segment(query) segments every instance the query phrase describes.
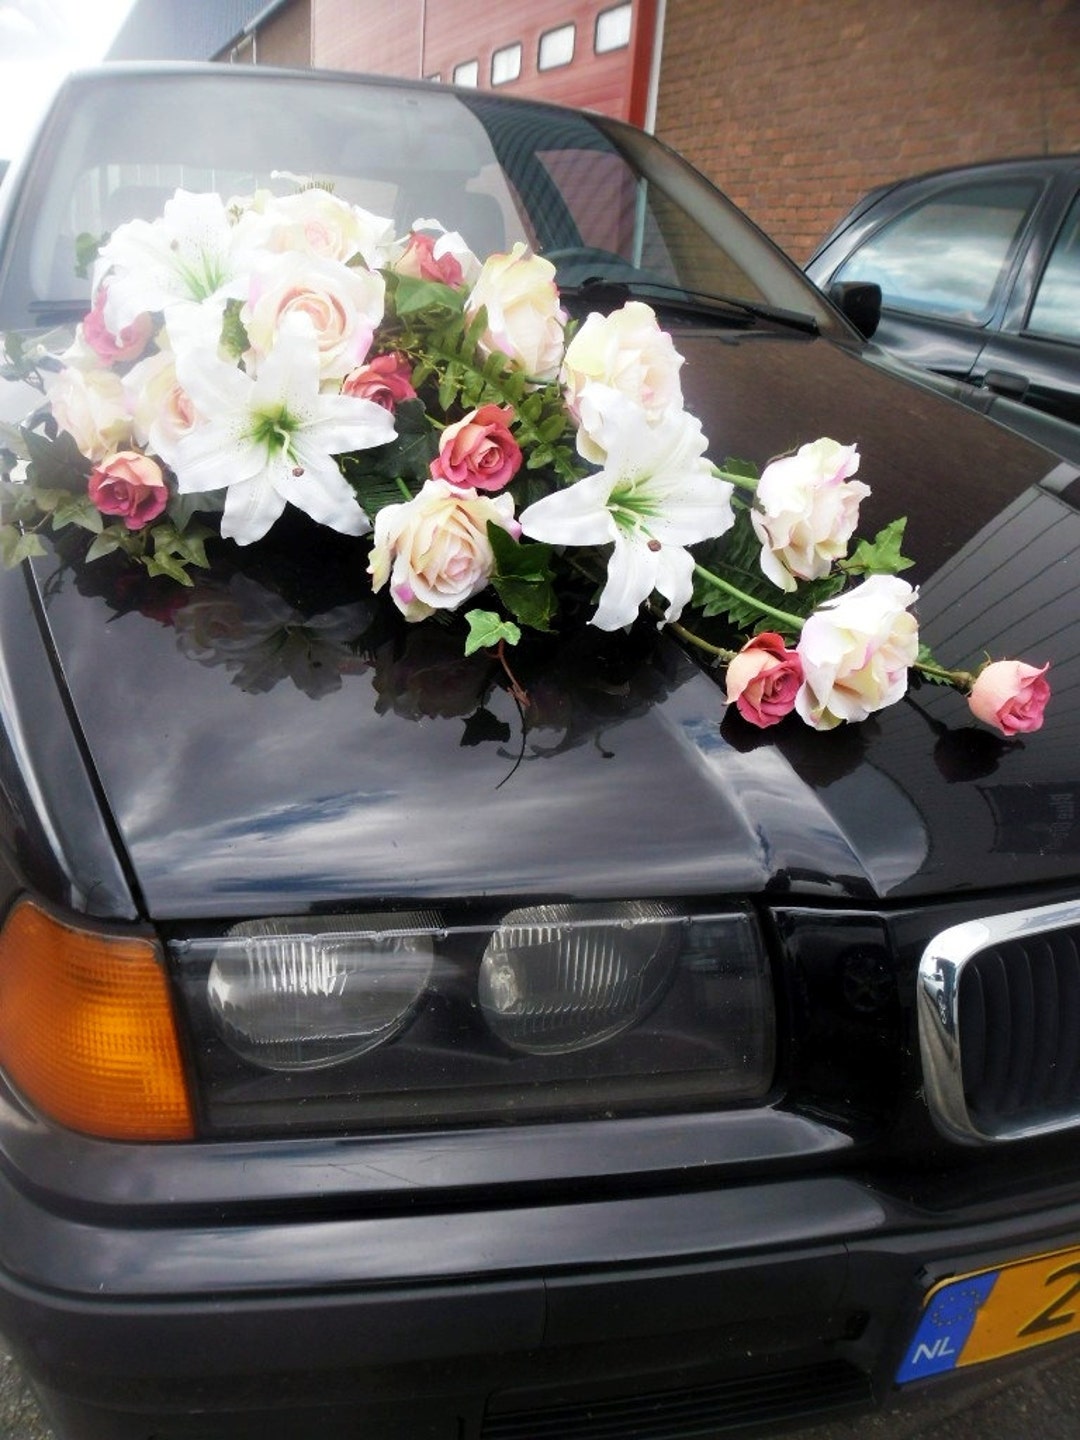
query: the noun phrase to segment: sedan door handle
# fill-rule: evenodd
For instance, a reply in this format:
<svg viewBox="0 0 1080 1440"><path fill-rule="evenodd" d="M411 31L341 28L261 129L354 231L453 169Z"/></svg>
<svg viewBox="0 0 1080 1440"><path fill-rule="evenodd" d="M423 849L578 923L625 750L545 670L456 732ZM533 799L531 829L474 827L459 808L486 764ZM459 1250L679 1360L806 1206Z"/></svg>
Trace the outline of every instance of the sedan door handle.
<svg viewBox="0 0 1080 1440"><path fill-rule="evenodd" d="M984 387L1001 396L1015 400L1023 400L1028 390L1030 382L1028 377L1019 373L999 370L988 370L983 378Z"/></svg>

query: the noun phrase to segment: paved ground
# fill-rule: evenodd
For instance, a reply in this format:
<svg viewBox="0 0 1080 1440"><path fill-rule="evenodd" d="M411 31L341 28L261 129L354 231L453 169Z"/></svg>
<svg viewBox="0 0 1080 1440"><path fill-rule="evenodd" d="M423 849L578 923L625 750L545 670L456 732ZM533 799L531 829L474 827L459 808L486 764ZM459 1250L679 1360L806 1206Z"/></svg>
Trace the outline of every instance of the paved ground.
<svg viewBox="0 0 1080 1440"><path fill-rule="evenodd" d="M907 1396L904 1403L876 1414L788 1432L788 1440L932 1440L1076 1440L1080 1432L1080 1355L1072 1346L1062 1358L1046 1358L1006 1377L990 1376L962 1392L933 1390ZM53 1432L44 1424L15 1364L0 1344L0 1440L54 1440Z"/></svg>

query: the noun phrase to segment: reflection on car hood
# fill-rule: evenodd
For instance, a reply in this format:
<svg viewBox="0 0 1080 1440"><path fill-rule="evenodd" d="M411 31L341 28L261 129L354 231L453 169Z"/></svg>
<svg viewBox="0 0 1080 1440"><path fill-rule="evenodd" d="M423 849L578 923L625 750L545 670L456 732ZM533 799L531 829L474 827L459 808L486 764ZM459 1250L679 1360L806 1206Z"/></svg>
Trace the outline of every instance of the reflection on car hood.
<svg viewBox="0 0 1080 1440"><path fill-rule="evenodd" d="M946 664L977 664L984 651L1051 663L1054 695L1042 732L1011 743L972 722L962 696L928 684L866 723L818 736L793 718L763 733L724 713L722 688L670 638L645 625L629 636L586 633L514 655L530 704L521 713L497 664L484 655L463 659L454 631L397 622L365 590L363 547L349 541L320 554L317 572L276 564L259 546L188 591L108 566L35 562L46 613L82 730L148 912L158 918L224 917L377 900L472 897L793 894L856 900L1048 881L1077 873L1080 787L1076 745L1080 679L1073 585L1080 532L1072 474L1043 452L918 388L901 385L826 342L768 334L680 334L687 406L701 416L716 460L732 454L759 462L821 434L859 445L872 499L864 530L906 512L923 635Z"/></svg>

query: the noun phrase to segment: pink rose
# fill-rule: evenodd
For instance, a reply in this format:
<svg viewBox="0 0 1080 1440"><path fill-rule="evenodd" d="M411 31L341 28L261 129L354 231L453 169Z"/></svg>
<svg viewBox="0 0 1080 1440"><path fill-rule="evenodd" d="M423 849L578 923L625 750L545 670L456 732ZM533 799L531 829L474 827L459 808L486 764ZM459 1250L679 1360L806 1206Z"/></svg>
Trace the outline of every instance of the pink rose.
<svg viewBox="0 0 1080 1440"><path fill-rule="evenodd" d="M803 680L802 662L797 651L787 649L781 636L773 632L766 632L753 637L730 663L727 672L727 702L736 704L740 714L749 722L762 729L777 723L794 709L796 695Z"/></svg>
<svg viewBox="0 0 1080 1440"><path fill-rule="evenodd" d="M459 261L452 252L440 244L442 236L434 236L421 231L412 231L404 251L393 267L396 272L414 278L439 282L455 288L464 284L464 273Z"/></svg>
<svg viewBox="0 0 1080 1440"><path fill-rule="evenodd" d="M81 327L83 339L98 358L106 365L135 359L142 353L150 339L153 329L153 323L149 314L140 314L116 336L108 329L104 317L104 311L108 296L107 287L100 285L95 296L92 310L85 316Z"/></svg>
<svg viewBox="0 0 1080 1440"><path fill-rule="evenodd" d="M439 454L430 466L432 478L447 480L452 485L490 492L500 491L516 474L522 462L522 452L507 426L515 416L510 406L504 409L494 404L488 404L468 413L461 421L446 427L441 436Z"/></svg>
<svg viewBox="0 0 1080 1440"><path fill-rule="evenodd" d="M342 383L342 393L370 400L392 413L399 402L417 397L411 381L411 367L406 356L398 352L376 356L364 366L351 372Z"/></svg>
<svg viewBox="0 0 1080 1440"><path fill-rule="evenodd" d="M1051 693L1049 683L1043 678L1048 668L1048 663L1039 668L1017 661L1000 661L988 664L979 674L968 698L970 709L978 719L1001 730L1008 737L1037 730L1042 726L1045 708Z"/></svg>
<svg viewBox="0 0 1080 1440"><path fill-rule="evenodd" d="M128 530L138 530L149 524L165 510L169 496L161 467L151 458L135 451L120 451L108 456L93 470L88 483L88 495L101 514L122 517Z"/></svg>

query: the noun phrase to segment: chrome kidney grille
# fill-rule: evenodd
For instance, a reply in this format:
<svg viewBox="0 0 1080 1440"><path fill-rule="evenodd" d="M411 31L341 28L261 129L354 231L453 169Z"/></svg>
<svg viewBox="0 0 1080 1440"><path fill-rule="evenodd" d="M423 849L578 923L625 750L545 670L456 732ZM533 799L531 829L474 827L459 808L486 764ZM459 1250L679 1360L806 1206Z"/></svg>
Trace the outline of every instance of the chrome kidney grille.
<svg viewBox="0 0 1080 1440"><path fill-rule="evenodd" d="M918 1026L927 1103L938 1128L952 1139L975 1144L1012 1140L1080 1125L1080 902L1069 902L968 922L940 932L924 950L918 977Z"/></svg>

